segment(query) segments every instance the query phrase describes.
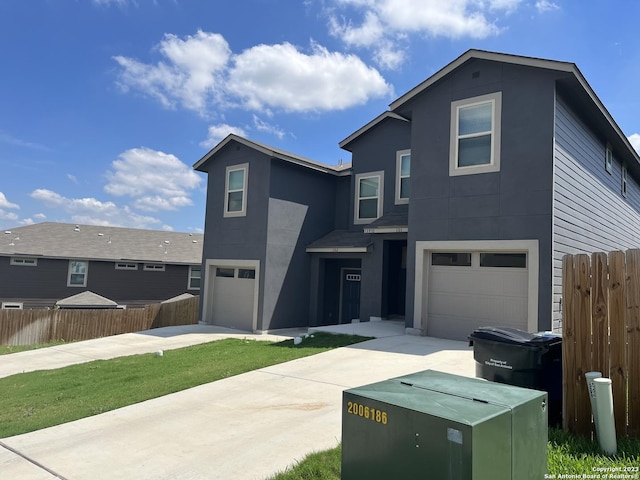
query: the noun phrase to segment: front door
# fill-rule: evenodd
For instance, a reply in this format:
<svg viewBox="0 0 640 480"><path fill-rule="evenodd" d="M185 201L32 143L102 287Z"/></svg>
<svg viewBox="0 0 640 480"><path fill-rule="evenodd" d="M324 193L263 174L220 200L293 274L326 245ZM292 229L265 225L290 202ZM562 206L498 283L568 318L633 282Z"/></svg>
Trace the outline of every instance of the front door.
<svg viewBox="0 0 640 480"><path fill-rule="evenodd" d="M341 284L340 307L340 323L351 323L352 320L359 319L360 303L360 289L361 269L353 269L343 268L341 271Z"/></svg>

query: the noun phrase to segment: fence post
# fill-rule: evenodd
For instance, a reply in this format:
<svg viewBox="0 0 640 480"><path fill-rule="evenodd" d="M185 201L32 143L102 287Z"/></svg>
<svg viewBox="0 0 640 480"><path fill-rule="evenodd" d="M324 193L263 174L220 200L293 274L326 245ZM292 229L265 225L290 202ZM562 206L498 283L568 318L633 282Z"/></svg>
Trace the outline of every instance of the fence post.
<svg viewBox="0 0 640 480"><path fill-rule="evenodd" d="M592 364L591 345L591 282L590 259L588 255L578 254L574 263L575 273L575 289L576 293L575 312L576 320L574 325L576 338L575 349L576 375L574 379L576 395L576 433L582 435L591 435L591 409L589 395L585 377L585 373L593 370Z"/></svg>
<svg viewBox="0 0 640 480"><path fill-rule="evenodd" d="M574 384L576 375L575 350L575 306L574 263L575 258L571 255L565 255L563 258L562 308L563 330L563 346L562 350L563 360L563 425L564 429L571 432L575 432L576 413L575 406L576 405Z"/></svg>
<svg viewBox="0 0 640 480"><path fill-rule="evenodd" d="M604 253L593 253L591 260L591 286L592 330L592 349L593 353L592 366L592 370L601 372L606 377L609 370L609 329L608 300L608 276L607 255Z"/></svg>
<svg viewBox="0 0 640 480"><path fill-rule="evenodd" d="M628 435L635 437L640 436L640 250L634 249L626 251L627 271L627 303L626 328L628 335L628 382L628 400L629 404L628 417Z"/></svg>
<svg viewBox="0 0 640 480"><path fill-rule="evenodd" d="M614 414L617 433L623 436L627 434L626 418L627 414L627 339L625 317L626 308L625 287L626 282L625 259L625 253L620 251L609 252L609 309L610 331L610 362L609 377L612 381L612 389L614 404ZM602 376L606 376L604 370Z"/></svg>

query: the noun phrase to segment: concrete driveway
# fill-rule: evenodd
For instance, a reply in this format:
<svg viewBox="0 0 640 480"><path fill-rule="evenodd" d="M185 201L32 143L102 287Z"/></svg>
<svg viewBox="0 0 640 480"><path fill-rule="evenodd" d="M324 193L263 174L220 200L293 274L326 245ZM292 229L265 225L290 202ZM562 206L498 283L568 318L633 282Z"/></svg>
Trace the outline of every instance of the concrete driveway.
<svg viewBox="0 0 640 480"><path fill-rule="evenodd" d="M368 322L340 327L350 329L348 333L379 334L380 338L240 375L70 423L0 440L0 470L2 478L29 480L90 480L119 478L137 480L264 479L288 467L312 452L337 446L341 437L341 398L342 390L426 369L431 369L473 377L475 369L471 347L462 342L404 335L402 325L384 322Z"/></svg>

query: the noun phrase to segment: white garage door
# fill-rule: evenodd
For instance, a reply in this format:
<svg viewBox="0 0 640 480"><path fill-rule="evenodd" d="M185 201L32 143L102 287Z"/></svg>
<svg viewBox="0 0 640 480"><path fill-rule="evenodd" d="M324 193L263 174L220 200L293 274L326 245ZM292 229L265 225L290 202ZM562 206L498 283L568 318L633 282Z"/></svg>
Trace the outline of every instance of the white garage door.
<svg viewBox="0 0 640 480"><path fill-rule="evenodd" d="M474 329L481 326L507 326L527 330L528 302L528 274L526 253L498 252L432 252L429 257L429 276L427 284L427 335L442 338L465 340Z"/></svg>
<svg viewBox="0 0 640 480"><path fill-rule="evenodd" d="M211 295L211 319L213 324L226 327L250 331L254 330L254 321L255 269L239 267L216 266L212 268L213 284Z"/></svg>

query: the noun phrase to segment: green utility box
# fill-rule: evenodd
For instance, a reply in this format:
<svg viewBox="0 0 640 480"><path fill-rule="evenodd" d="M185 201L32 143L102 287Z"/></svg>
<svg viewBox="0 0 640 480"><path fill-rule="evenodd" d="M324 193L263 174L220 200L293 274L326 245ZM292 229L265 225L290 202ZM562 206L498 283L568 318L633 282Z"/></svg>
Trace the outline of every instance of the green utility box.
<svg viewBox="0 0 640 480"><path fill-rule="evenodd" d="M403 479L466 480L541 480L547 471L547 396L545 392L429 370L347 390L343 394L342 437L342 480L399 480Z"/></svg>

